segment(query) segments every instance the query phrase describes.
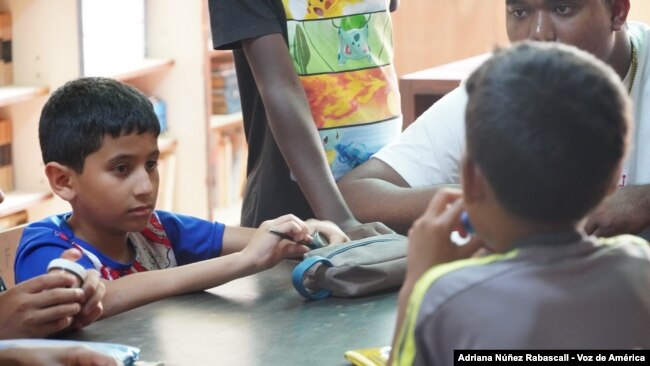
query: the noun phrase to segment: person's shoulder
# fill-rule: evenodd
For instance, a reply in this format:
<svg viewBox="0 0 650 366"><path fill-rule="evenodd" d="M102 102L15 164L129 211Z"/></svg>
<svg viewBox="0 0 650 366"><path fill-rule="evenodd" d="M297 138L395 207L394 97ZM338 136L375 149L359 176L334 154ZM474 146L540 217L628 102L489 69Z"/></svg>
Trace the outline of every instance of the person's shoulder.
<svg viewBox="0 0 650 366"><path fill-rule="evenodd" d="M468 98L465 87L461 85L444 96L432 105L419 116L412 124L408 126L409 133L415 133L411 131L419 131L418 134L423 130L437 133L441 128L445 130L450 128L459 134L463 132L465 117L465 110Z"/></svg>
<svg viewBox="0 0 650 366"><path fill-rule="evenodd" d="M21 243L28 241L34 237L51 236L60 237L70 235L69 230L66 224L67 220L71 213L67 212L50 216L30 223L25 226L21 239Z"/></svg>
<svg viewBox="0 0 650 366"><path fill-rule="evenodd" d="M643 33L647 34L650 33L650 25L639 21L628 21L627 24L628 31L635 34L639 33Z"/></svg>

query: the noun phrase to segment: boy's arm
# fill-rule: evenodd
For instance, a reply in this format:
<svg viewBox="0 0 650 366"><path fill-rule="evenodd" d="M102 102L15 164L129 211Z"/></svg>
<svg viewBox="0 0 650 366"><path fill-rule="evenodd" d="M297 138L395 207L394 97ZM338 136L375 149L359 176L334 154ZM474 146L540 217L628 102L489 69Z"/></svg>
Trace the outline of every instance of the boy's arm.
<svg viewBox="0 0 650 366"><path fill-rule="evenodd" d="M123 365L123 363L110 356L90 349L82 346L72 346L68 347L16 347L0 350L0 365L51 366L63 366L67 365L86 366L95 366L99 365L110 366L114 366Z"/></svg>
<svg viewBox="0 0 650 366"><path fill-rule="evenodd" d="M256 232L256 229L243 227L226 226L224 230L222 256L242 251L251 241ZM333 244L337 244L351 240L341 231L341 229L332 222L312 219L304 221L308 228L308 233L311 234L317 231L326 238L328 243Z"/></svg>
<svg viewBox="0 0 650 366"><path fill-rule="evenodd" d="M245 227L225 226L222 244L222 251L221 256L223 256L242 251L250 242L254 235L257 229Z"/></svg>
<svg viewBox="0 0 650 366"><path fill-rule="evenodd" d="M409 241L407 259L407 271L405 280L399 294L398 303L398 314L393 339L393 351L391 355L391 361L399 348L400 333L404 324L408 304L415 284L427 270L436 265L470 257L482 247L482 241L474 236L469 242L462 246L458 246L452 242L450 238L451 232L460 227L460 215L463 210L462 195L460 190L450 189L441 189L435 195L422 215L414 223L408 234Z"/></svg>
<svg viewBox="0 0 650 366"><path fill-rule="evenodd" d="M204 290L221 285L235 279L253 274L272 267L284 258L298 255L306 252L307 248L301 245L296 245L294 242L308 238L308 227L303 221L292 215L286 215L277 219L264 222L253 234L249 244L244 247L241 251L212 259L167 269L135 273L112 281L106 281L106 293L102 301L104 309L103 318L107 317L171 296ZM284 240L268 231L271 228L290 235L295 241Z"/></svg>
<svg viewBox="0 0 650 366"><path fill-rule="evenodd" d="M242 41L243 50L249 63L266 109L270 128L281 152L314 213L316 218L333 221L348 233L362 225L353 216L337 187L329 168L304 90L295 71L285 40L281 34L275 33ZM366 232L358 233L360 236L369 236L392 231L382 224L374 223L363 226Z"/></svg>
<svg viewBox="0 0 650 366"><path fill-rule="evenodd" d="M392 12L396 11L399 6L400 1L398 0L392 0L390 1L389 10Z"/></svg>
<svg viewBox="0 0 650 366"><path fill-rule="evenodd" d="M632 186L620 187L611 195L606 198L600 205L589 217L585 226L585 231L589 234L605 237L628 233L634 234L638 234L645 229L650 226L650 185Z"/></svg>
<svg viewBox="0 0 650 366"><path fill-rule="evenodd" d="M440 187L449 187L449 185L441 185L413 188L389 165L378 159L372 158L344 176L338 183L339 189L356 217L362 221L381 221L398 232L406 233L413 223L425 210L431 198Z"/></svg>

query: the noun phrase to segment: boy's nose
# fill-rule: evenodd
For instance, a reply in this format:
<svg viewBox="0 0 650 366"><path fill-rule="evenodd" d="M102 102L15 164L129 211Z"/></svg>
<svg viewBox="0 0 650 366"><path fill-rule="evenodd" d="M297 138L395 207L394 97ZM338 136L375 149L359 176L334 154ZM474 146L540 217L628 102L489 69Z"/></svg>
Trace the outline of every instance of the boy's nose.
<svg viewBox="0 0 650 366"><path fill-rule="evenodd" d="M556 35L554 25L552 20L547 12L540 11L533 17L533 21L529 30L529 39L537 41L556 41Z"/></svg>
<svg viewBox="0 0 650 366"><path fill-rule="evenodd" d="M151 194L153 192L155 183L154 180L155 178L150 174L144 170L141 170L137 175L134 191L135 195Z"/></svg>

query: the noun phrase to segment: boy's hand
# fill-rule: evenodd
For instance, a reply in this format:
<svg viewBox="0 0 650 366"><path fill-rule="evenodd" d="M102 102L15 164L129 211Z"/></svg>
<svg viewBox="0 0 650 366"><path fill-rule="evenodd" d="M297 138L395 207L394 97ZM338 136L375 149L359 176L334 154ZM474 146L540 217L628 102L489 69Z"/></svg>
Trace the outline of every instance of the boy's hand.
<svg viewBox="0 0 650 366"><path fill-rule="evenodd" d="M310 250L305 246L295 242L303 240L307 241L311 240L309 233L309 229L306 223L293 215L289 214L273 220L269 220L262 223L255 233L250 243L242 250L241 254L248 258L257 271L265 270L273 266L284 258L301 255ZM286 240L270 232L271 228L276 231L289 235L293 240Z"/></svg>
<svg viewBox="0 0 650 366"><path fill-rule="evenodd" d="M95 270L87 269L85 278L82 287L83 293L83 297L79 304L81 305L81 311L74 316L72 328L79 329L89 325L100 317L103 312L103 307L101 301L105 293L105 284L101 281L99 273ZM73 248L65 251L60 257L66 259L73 261L77 261L82 257L82 253L78 250Z"/></svg>
<svg viewBox="0 0 650 366"><path fill-rule="evenodd" d="M452 232L461 226L460 217L463 210L462 194L460 190L445 188L437 191L423 215L415 221L408 234L409 241L407 261L407 280L414 283L428 269L435 265L469 257L482 247L483 243L479 238L473 236L470 241L463 246L459 246L451 241L450 236Z"/></svg>
<svg viewBox="0 0 650 366"><path fill-rule="evenodd" d="M76 288L67 288L74 284L75 280L72 275L60 273L51 273L36 277L21 283L10 289L0 294L0 338L20 338L43 337L63 330L70 326L73 320L73 316L77 315L81 309L80 303L83 297L83 290Z"/></svg>
<svg viewBox="0 0 650 366"><path fill-rule="evenodd" d="M73 328L76 329L80 329L89 325L101 317L103 310L102 300L106 291L104 283L100 278L99 272L92 269L86 269L86 276L82 288L84 295L81 303L82 307L80 313L74 317Z"/></svg>
<svg viewBox="0 0 650 366"><path fill-rule="evenodd" d="M351 240L334 222L323 220L310 219L305 221L309 229L309 233L313 233L317 231L320 234L325 237L330 245L343 243Z"/></svg>

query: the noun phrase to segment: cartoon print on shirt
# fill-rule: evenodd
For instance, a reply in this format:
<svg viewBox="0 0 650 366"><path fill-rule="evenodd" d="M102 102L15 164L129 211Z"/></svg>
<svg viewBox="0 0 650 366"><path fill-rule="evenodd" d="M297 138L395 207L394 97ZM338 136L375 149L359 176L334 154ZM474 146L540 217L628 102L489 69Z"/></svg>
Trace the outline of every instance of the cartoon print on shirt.
<svg viewBox="0 0 650 366"><path fill-rule="evenodd" d="M345 164L350 168L354 168L358 166L368 160L372 154L368 150L365 144L357 142L353 142L346 145L340 144L336 144L336 149L338 153L338 161Z"/></svg>
<svg viewBox="0 0 650 366"><path fill-rule="evenodd" d="M368 41L369 35L369 29L368 24L370 19L370 15L366 16L362 15L356 15L342 18L338 27L333 19L332 24L338 29L339 45L337 60L340 65L344 65L348 59L355 60L359 60L365 58L371 62L372 58Z"/></svg>
<svg viewBox="0 0 650 366"><path fill-rule="evenodd" d="M326 156L329 165L331 166L335 161L337 156L337 152L336 148L342 138L342 132L336 129L331 130L323 130L319 131L319 132Z"/></svg>
<svg viewBox="0 0 650 366"><path fill-rule="evenodd" d="M342 16L344 10L347 5L360 2L364 0L309 0L307 4L307 14L304 19L328 18Z"/></svg>

